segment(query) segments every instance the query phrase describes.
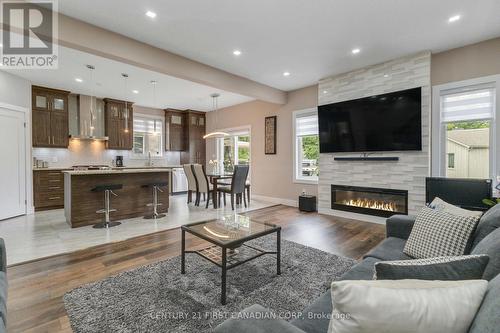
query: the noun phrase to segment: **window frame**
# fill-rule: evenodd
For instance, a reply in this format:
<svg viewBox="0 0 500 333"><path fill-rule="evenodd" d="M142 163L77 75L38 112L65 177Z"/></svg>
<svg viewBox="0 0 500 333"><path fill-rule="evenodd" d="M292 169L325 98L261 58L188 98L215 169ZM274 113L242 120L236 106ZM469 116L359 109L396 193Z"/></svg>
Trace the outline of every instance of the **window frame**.
<svg viewBox="0 0 500 333"><path fill-rule="evenodd" d="M164 158L165 132L165 120L163 116L157 115L150 115L146 114L134 113L134 118L140 119L155 120L160 121L159 127L157 126L160 130L160 155L152 155L151 158L155 160L159 160ZM148 159L148 155L147 153L149 146L148 140L147 136L150 134L145 133L143 137L144 137L144 151L142 154L134 153L133 148L130 153L130 159L141 160ZM132 142L134 142L135 132L137 131L133 130L132 138Z"/></svg>
<svg viewBox="0 0 500 333"><path fill-rule="evenodd" d="M432 113L431 146L432 150L431 157L431 174L435 177L446 177L447 164L446 137L446 123L441 121L441 98L445 93L465 91L481 88L495 88L493 117L485 119L475 119L474 121L486 120L490 122L490 136L489 159L489 176L493 181L493 185L497 186L499 177L497 167L499 164L500 154L499 150L500 146L497 142L500 136L497 132L497 128L500 128L500 118L498 114L500 111L500 75L493 75L484 77L433 86L432 109Z"/></svg>
<svg viewBox="0 0 500 333"><path fill-rule="evenodd" d="M219 129L221 131L229 134L229 136L233 137L237 135L243 136L247 135L250 137L249 148L249 156L250 160L249 169L249 174L247 179L251 179L252 169L252 133L250 124L243 126L231 128ZM217 138L215 141L215 154L214 158L218 163L218 169L219 173L224 173L224 167L222 162L224 157L224 138ZM235 161L238 156L238 152L235 148Z"/></svg>
<svg viewBox="0 0 500 333"><path fill-rule="evenodd" d="M450 169L455 169L455 153L447 153L447 168ZM453 163L450 163L451 162Z"/></svg>
<svg viewBox="0 0 500 333"><path fill-rule="evenodd" d="M310 115L318 115L317 108L309 108L302 110L294 111L292 117L292 133L293 161L293 183L301 184L316 185L319 183L319 176L314 179L305 179L298 176L299 166L299 162L302 166L302 161L299 161L300 154L298 150L299 146L298 142L299 138L297 135L297 119L303 117ZM318 160L318 168L319 166L319 158ZM299 170L302 170L301 166Z"/></svg>

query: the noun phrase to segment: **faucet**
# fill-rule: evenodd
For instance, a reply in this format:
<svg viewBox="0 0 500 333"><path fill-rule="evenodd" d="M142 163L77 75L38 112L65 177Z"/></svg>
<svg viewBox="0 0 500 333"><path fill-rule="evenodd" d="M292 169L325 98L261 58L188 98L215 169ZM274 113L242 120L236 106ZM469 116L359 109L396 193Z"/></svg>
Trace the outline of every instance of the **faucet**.
<svg viewBox="0 0 500 333"><path fill-rule="evenodd" d="M146 164L147 166L151 167L153 166L153 162L152 158L151 153L152 152L148 151L148 160Z"/></svg>

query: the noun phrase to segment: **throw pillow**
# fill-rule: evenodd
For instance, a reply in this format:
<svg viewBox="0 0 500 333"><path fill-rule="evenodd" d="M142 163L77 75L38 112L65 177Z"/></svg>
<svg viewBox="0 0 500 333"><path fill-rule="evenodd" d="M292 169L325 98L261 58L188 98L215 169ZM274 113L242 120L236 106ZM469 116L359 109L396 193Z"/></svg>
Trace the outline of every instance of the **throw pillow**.
<svg viewBox="0 0 500 333"><path fill-rule="evenodd" d="M437 211L428 207L424 207L417 216L412 230L404 248L404 253L414 258L422 259L443 256L456 256L463 255L469 243L469 240L476 227L479 217L469 216L458 216L442 211Z"/></svg>
<svg viewBox="0 0 500 333"><path fill-rule="evenodd" d="M436 197L429 205L429 207L434 209L437 210L447 212L454 215L463 216L473 216L480 217L484 213L481 211L475 211L467 210L451 204L443 200L438 197Z"/></svg>
<svg viewBox="0 0 500 333"><path fill-rule="evenodd" d="M487 281L481 280L453 281L394 280L368 281L347 281L333 281L331 289L333 310L328 333L458 333L466 333L474 318L479 308L487 288Z"/></svg>
<svg viewBox="0 0 500 333"><path fill-rule="evenodd" d="M489 261L489 255L464 255L466 256L444 257L439 257L422 259L376 262L375 269L374 280L394 280L407 279L430 280L446 280L450 281L465 280L473 280L482 279L485 270Z"/></svg>

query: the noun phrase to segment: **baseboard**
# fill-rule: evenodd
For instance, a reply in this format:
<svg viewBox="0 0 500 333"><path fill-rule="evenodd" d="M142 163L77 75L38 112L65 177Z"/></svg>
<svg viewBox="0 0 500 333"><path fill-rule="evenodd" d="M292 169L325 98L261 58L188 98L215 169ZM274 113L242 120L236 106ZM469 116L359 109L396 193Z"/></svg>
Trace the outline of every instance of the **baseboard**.
<svg viewBox="0 0 500 333"><path fill-rule="evenodd" d="M271 197L259 195L251 194L251 199L255 198L256 199L278 204L286 205L287 206L298 207L298 203L297 200L293 200L281 198Z"/></svg>
<svg viewBox="0 0 500 333"><path fill-rule="evenodd" d="M385 225L386 219L386 218L368 215L349 212L337 210L333 210L328 208L319 208L319 213L327 215L335 216L352 219L368 222L374 223L381 224Z"/></svg>

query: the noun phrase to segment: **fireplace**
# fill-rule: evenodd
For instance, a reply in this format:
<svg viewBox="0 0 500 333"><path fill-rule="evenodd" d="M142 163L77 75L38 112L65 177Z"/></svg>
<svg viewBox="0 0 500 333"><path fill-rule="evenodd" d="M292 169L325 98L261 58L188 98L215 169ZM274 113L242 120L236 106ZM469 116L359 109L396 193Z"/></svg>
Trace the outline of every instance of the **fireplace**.
<svg viewBox="0 0 500 333"><path fill-rule="evenodd" d="M338 185L331 185L331 208L333 209L384 217L389 217L395 214L408 214L408 191L402 190L386 189L367 187L348 186Z"/></svg>

